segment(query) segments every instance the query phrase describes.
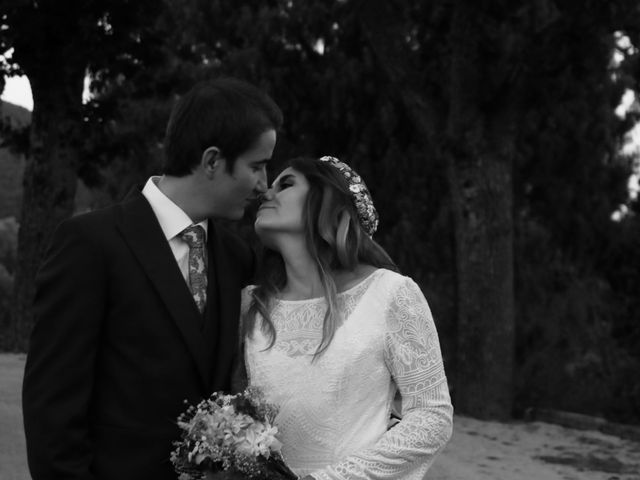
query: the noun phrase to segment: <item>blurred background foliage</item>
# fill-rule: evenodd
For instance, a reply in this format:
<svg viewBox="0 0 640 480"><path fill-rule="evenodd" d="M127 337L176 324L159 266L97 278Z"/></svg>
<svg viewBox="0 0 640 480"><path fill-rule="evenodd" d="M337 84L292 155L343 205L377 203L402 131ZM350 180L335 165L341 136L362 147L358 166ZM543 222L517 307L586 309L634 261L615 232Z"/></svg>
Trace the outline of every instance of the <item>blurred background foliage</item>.
<svg viewBox="0 0 640 480"><path fill-rule="evenodd" d="M511 414L519 416L529 407L552 408L602 416L618 422L640 423L640 206L628 193L628 180L638 165L638 152L623 154L621 148L640 111L637 104L623 116L614 114L626 90L640 91L640 10L636 1L554 0L481 2L396 0L387 3L344 0L254 1L168 0L136 3L135 12L128 1L38 2L12 0L0 9L4 29L0 30L2 52L14 47L13 59L0 64L6 74L28 74L34 93L35 111L49 109L48 126L58 118L71 121L73 160L60 168L71 168L90 192L82 197L74 190L37 200L25 194L22 212L45 211L42 205L68 200L74 208L50 215L57 222L73 212L105 206L119 199L160 169L164 128L174 100L197 81L220 75L239 76L269 91L286 115L271 168L273 174L292 156L331 154L346 160L363 175L375 199L382 220L377 238L405 272L421 285L434 312L455 400L460 357L457 345L466 332L459 329L460 267L455 258L465 254L456 248L455 204L447 155L465 142L446 133L453 105L474 104L483 116L484 143L499 146L508 134L512 205L507 205L513 239L514 357L493 359L498 363L513 363ZM38 235L18 240L19 212L0 222L0 309L4 349L24 351L30 323L8 314L20 300L18 283L27 283L34 270L16 275L16 268L25 257L38 259L51 227L34 221ZM452 29L455 16L468 9L480 9L483 22L468 34L475 43L475 75L482 79L469 90L452 81L452 72L465 58ZM4 154L37 159L42 152L36 120L28 138L5 119L3 123ZM38 99L55 83L81 85L87 75L91 97L82 104L82 87L70 93L78 109L59 109ZM79 68L47 70L32 66L40 55L33 46L50 44L47 63L73 60ZM49 25L63 15L82 27L27 39L38 25ZM371 16L377 5L391 10L381 23ZM250 219L235 227L251 239ZM416 108L421 108L427 124L416 122ZM482 311L484 325L492 321L493 311ZM626 213L611 220L622 204ZM385 58L394 42L401 47Z"/></svg>

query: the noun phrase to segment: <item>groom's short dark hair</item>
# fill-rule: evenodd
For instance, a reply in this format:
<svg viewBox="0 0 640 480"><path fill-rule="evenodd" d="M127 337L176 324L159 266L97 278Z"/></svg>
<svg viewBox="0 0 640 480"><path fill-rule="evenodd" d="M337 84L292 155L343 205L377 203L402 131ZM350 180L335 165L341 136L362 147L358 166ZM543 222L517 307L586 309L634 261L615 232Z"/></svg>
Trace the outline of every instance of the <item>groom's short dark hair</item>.
<svg viewBox="0 0 640 480"><path fill-rule="evenodd" d="M164 173L173 176L184 176L190 174L199 163L203 153L208 147L217 146L226 160L227 170L232 171L237 157L252 147L263 132L272 129L277 130L282 126L282 111L267 94L251 84L235 78L219 78L198 83L175 104L168 124L164 143L165 153Z"/></svg>

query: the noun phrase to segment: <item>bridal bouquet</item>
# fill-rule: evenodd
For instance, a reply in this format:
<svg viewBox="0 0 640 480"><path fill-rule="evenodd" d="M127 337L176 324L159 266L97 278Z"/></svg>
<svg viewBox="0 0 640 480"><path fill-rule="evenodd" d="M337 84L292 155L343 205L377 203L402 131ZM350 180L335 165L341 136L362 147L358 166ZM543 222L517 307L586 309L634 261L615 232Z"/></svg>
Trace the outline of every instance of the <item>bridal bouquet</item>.
<svg viewBox="0 0 640 480"><path fill-rule="evenodd" d="M276 479L297 479L296 475L287 467L280 453L281 444L276 437L278 430L272 423L277 413L277 407L266 403L259 389L249 387L244 392L234 395L224 395L219 392L195 406L191 406L178 417L178 424L182 431L182 439L174 444L175 448L171 454L171 460L180 480L200 480L213 473L220 472L237 473L246 478L259 480Z"/></svg>

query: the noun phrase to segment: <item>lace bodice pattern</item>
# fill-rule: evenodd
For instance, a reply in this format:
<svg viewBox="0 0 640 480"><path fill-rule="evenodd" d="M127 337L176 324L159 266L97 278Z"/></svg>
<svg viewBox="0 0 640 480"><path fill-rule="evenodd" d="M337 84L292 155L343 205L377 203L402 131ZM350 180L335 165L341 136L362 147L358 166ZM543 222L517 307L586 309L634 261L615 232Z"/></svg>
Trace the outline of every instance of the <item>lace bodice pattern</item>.
<svg viewBox="0 0 640 480"><path fill-rule="evenodd" d="M310 474L319 480L392 479L421 480L437 455L451 436L453 413L436 330L427 302L418 286L409 278L380 268L356 286L338 295L338 303L343 319L328 349L312 363L312 357L321 339L325 305L324 298L296 301L275 300L271 315L277 334L275 346L268 350L269 339L258 326L245 342L245 359L250 383L262 388L268 400L281 407L276 420L283 446L283 456L292 469L301 477ZM391 407L397 389L402 396L402 421L387 431ZM243 309L248 307L250 287L243 292Z"/></svg>

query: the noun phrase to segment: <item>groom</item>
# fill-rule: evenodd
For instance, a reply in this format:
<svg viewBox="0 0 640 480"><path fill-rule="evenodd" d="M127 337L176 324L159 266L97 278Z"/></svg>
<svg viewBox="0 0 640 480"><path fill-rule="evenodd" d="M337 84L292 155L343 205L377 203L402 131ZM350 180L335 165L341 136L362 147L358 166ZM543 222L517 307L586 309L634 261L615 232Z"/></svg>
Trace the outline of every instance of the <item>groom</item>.
<svg viewBox="0 0 640 480"><path fill-rule="evenodd" d="M232 79L219 79L199 84L177 102L168 124L165 142L166 160L163 177L150 177L143 190L134 192L123 202L107 209L72 218L59 226L38 276L35 304L36 324L32 334L23 387L23 412L30 472L34 480L80 479L87 480L176 480L169 458L173 441L180 437L175 419L185 408L184 399L192 405L217 390L229 390L233 356L237 353L240 291L253 274L253 254L244 242L211 219L240 219L249 203L266 190L266 165L271 157L283 116L272 99L251 85Z"/></svg>

